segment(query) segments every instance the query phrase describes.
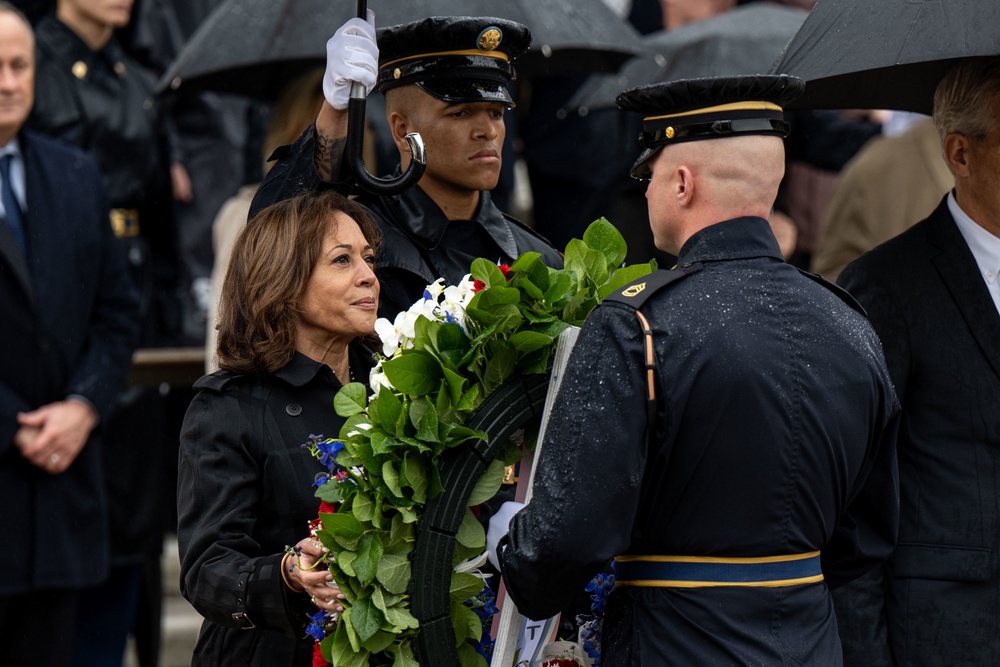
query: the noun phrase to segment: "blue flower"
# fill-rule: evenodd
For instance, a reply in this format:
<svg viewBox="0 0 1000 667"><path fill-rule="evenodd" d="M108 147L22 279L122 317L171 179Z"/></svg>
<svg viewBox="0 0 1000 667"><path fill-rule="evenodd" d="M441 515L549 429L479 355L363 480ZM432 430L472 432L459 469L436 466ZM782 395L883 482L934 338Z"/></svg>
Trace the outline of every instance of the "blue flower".
<svg viewBox="0 0 1000 667"><path fill-rule="evenodd" d="M338 440L328 439L316 442L317 450L321 453L320 462L332 472L336 467L336 457L339 452L344 449L344 444Z"/></svg>
<svg viewBox="0 0 1000 667"><path fill-rule="evenodd" d="M321 610L316 613L308 616L311 622L306 629L306 634L317 641L321 641L326 637L325 628L329 620L329 613L325 610Z"/></svg>

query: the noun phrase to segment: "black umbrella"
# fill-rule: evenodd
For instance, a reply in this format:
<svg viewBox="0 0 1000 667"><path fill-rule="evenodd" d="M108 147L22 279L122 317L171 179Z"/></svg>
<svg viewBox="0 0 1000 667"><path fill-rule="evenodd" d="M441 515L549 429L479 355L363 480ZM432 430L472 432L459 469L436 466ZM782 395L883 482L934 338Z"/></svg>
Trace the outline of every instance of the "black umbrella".
<svg viewBox="0 0 1000 667"><path fill-rule="evenodd" d="M797 108L818 109L852 108L909 110L926 114L931 113L934 88L950 67L963 57L1000 55L1000 2L993 0L820 0L772 70L806 79L805 93L790 106Z"/></svg>
<svg viewBox="0 0 1000 667"><path fill-rule="evenodd" d="M571 107L601 108L614 106L617 95L628 88L671 80L768 72L787 43L802 25L808 11L766 2L757 2L741 6L706 20L690 23L671 31L659 31L643 37L643 46L653 57L639 56L626 63L618 74L598 74L589 79L569 103Z"/></svg>
<svg viewBox="0 0 1000 667"><path fill-rule="evenodd" d="M157 92L195 92L210 90L273 98L284 84L305 68L325 63L325 42L342 23L356 14L355 0L226 0L205 20L158 84ZM605 71L613 71L642 48L639 33L611 11L602 0L421 0L373 0L369 7L376 12L376 26L387 26L438 15L493 16L519 21L532 29L532 50L515 64L520 75Z"/></svg>

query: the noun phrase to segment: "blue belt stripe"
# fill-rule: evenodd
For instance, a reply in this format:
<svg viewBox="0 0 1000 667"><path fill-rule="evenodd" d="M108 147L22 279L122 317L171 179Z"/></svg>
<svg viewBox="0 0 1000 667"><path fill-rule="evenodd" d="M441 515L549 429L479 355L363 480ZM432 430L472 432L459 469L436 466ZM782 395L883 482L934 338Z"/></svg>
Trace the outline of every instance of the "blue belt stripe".
<svg viewBox="0 0 1000 667"><path fill-rule="evenodd" d="M820 555L800 559L764 562L669 561L615 560L615 579L624 586L629 582L647 582L668 581L691 585L748 584L766 585L770 582L786 582L794 585L794 580L822 577ZM725 559L729 561L740 559Z"/></svg>

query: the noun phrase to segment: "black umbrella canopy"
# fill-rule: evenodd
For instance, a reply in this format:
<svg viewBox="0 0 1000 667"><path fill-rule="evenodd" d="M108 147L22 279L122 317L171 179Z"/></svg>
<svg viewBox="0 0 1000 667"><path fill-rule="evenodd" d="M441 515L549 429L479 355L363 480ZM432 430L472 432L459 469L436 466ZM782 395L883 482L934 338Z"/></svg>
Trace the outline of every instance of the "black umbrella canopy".
<svg viewBox="0 0 1000 667"><path fill-rule="evenodd" d="M160 81L156 92L196 92L208 90L273 98L290 79L308 67L325 63L325 43L342 23L356 14L356 0L226 0L205 20ZM434 16L496 16L527 24L533 35L531 51L515 64L521 76L616 70L626 60L641 51L641 35L598 0L420 0L374 0L367 5L376 13L376 27L398 24Z"/></svg>
<svg viewBox="0 0 1000 667"><path fill-rule="evenodd" d="M928 114L932 111L934 88L950 67L963 57L1000 55L1000 1L991 0L819 0L797 34L789 44L772 71L806 79L805 94L791 104L793 108L816 109L856 108L905 110Z"/></svg>
<svg viewBox="0 0 1000 667"><path fill-rule="evenodd" d="M770 71L777 57L805 20L808 11L766 2L757 2L738 7L706 20L690 23L671 31L659 31L643 37L643 47L655 56L639 56L626 63L618 74L598 74L589 79L569 103L572 108L601 108L614 106L617 95L625 89L672 80L746 74L758 74Z"/></svg>

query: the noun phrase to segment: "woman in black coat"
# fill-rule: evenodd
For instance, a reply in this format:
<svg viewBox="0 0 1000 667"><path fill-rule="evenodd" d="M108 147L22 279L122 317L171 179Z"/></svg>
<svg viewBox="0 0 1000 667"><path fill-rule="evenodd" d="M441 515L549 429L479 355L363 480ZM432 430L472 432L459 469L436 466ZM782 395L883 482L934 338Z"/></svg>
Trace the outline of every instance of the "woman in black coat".
<svg viewBox="0 0 1000 667"><path fill-rule="evenodd" d="M380 289L372 265L381 238L365 210L334 192L310 193L269 206L252 219L237 239L221 298L218 352L221 370L199 380L181 432L178 496L178 526L183 594L205 618L192 665L310 665L313 641L304 631L317 607L340 613L342 598L325 568L308 569L321 554L320 545L309 537L308 521L318 516L313 481L326 470L303 446L314 435L337 437L344 420L333 411L333 396L354 377L366 382L373 356L364 341L373 335ZM285 546L298 546L302 556L286 556Z"/></svg>

